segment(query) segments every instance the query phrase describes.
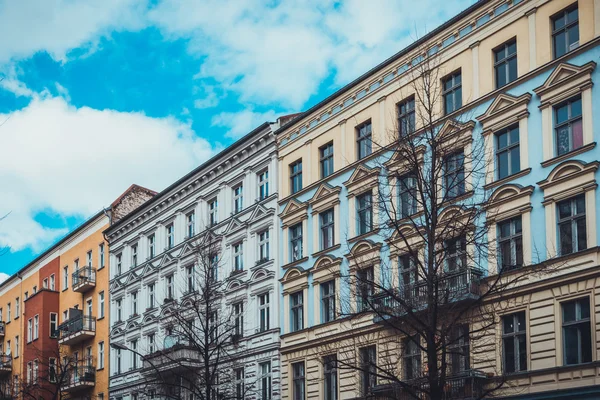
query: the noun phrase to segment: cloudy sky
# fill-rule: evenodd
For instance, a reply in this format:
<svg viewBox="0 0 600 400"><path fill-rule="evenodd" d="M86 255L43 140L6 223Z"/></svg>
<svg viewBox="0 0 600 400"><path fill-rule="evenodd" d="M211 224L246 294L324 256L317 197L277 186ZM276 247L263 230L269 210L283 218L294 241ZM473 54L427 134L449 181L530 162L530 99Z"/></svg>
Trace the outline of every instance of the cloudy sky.
<svg viewBox="0 0 600 400"><path fill-rule="evenodd" d="M0 258L0 273L13 273L81 222L110 203L133 182L158 191L265 120L274 121L278 115L304 110L471 4L476 0L343 0L0 0L0 188L0 235L0 246L11 250Z"/></svg>

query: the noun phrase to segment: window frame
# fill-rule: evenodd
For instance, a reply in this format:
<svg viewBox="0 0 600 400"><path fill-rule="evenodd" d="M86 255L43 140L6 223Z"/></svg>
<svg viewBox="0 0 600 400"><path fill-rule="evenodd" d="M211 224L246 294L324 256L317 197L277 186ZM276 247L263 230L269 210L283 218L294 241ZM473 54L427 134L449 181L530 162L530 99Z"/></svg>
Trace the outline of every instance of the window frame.
<svg viewBox="0 0 600 400"><path fill-rule="evenodd" d="M563 365L578 365L595 360L593 354L595 345L594 336L592 330L592 321L591 316L593 311L589 296L581 298L573 299L567 301L561 302L561 324L563 359ZM567 349L566 328L570 328L575 326L578 330L578 345L577 363L568 363L567 358L568 354ZM581 335L584 331L586 324L591 346L589 349L589 359L583 359L584 355L582 345L582 339ZM570 304L575 302L575 320L571 321L565 321L565 305ZM581 306L582 302L586 302L588 307L588 314L587 318L581 318Z"/></svg>
<svg viewBox="0 0 600 400"><path fill-rule="evenodd" d="M398 134L400 138L410 135L416 131L416 120L415 101L415 97L416 96L412 95L398 103L396 109L397 107L398 118L397 116L398 128ZM406 133L404 127L407 126L408 128Z"/></svg>
<svg viewBox="0 0 600 400"><path fill-rule="evenodd" d="M289 297L290 305L290 332L295 332L300 331L304 329L304 293L302 289L298 291L290 294L290 299Z"/></svg>
<svg viewBox="0 0 600 400"><path fill-rule="evenodd" d="M291 364L292 374L292 400L305 400L306 394L306 369L304 361L299 361Z"/></svg>
<svg viewBox="0 0 600 400"><path fill-rule="evenodd" d="M236 214L240 212L244 209L243 198L244 198L243 189L243 183L239 183L239 184L235 186L232 188L233 194L233 213Z"/></svg>
<svg viewBox="0 0 600 400"><path fill-rule="evenodd" d="M579 27L579 16L578 1L556 13L550 17L551 23L551 35L552 43L553 59L561 57L567 54L577 48L581 39ZM563 54L557 54L556 37L562 33L565 33L565 43L566 47ZM569 30L576 25L577 27L577 32L578 40L570 45L568 44ZM568 14L577 9L577 20L568 23ZM562 18L565 18L565 23L561 28L555 29L554 26L555 22ZM569 48L576 44L577 44L573 49Z"/></svg>
<svg viewBox="0 0 600 400"><path fill-rule="evenodd" d="M289 228L290 256L290 262L300 261L303 257L303 222L298 223L293 225ZM299 251L295 257L294 255L294 248L297 243Z"/></svg>
<svg viewBox="0 0 600 400"><path fill-rule="evenodd" d="M497 222L496 227L497 231L498 253L499 265L500 271L508 271L522 267L524 262L523 235L523 225L522 216L520 214L511 218L505 219ZM506 264L503 255L504 255L503 248L506 243L510 246L511 258L511 264ZM510 232L508 236L502 236L502 226L508 223ZM520 231L517 233L517 221L519 221ZM521 264L518 263L519 257L519 246L520 248L520 256Z"/></svg>
<svg viewBox="0 0 600 400"><path fill-rule="evenodd" d="M443 179L444 199L454 199L466 194L465 158L464 149L458 149L443 157L443 168L444 170Z"/></svg>
<svg viewBox="0 0 600 400"><path fill-rule="evenodd" d="M295 194L303 189L302 182L302 177L303 179L302 172L303 171L302 164L302 159L298 159L289 165L290 179L290 190L291 194Z"/></svg>
<svg viewBox="0 0 600 400"><path fill-rule="evenodd" d="M356 127L357 158L358 160L363 159L367 157L372 154L372 121L369 119Z"/></svg>
<svg viewBox="0 0 600 400"><path fill-rule="evenodd" d="M358 236L366 234L373 231L373 195L372 191L366 191L356 196L357 227Z"/></svg>
<svg viewBox="0 0 600 400"><path fill-rule="evenodd" d="M528 371L528 355L529 357L527 346L527 332L526 311L518 311L513 313L502 316L501 332L502 334L502 366L504 374L509 374ZM514 370L509 372L507 369L507 351L506 351L508 344L505 342L512 340L513 351L512 355L513 355L512 361ZM520 360L521 352L519 346L519 340L522 336L525 344L525 368L521 369ZM506 318L512 318L513 330L508 333L505 326L506 322ZM523 318L523 323L524 325L523 330L518 330L520 323L519 318L522 314Z"/></svg>
<svg viewBox="0 0 600 400"><path fill-rule="evenodd" d="M320 173L321 180L333 174L334 170L334 145L332 140L319 148Z"/></svg>
<svg viewBox="0 0 600 400"><path fill-rule="evenodd" d="M520 147L521 145L519 124L506 127L499 131L494 133L495 147L495 152L496 180L499 180L507 178L521 171L521 151ZM501 157L504 153L508 154L507 159L508 164L507 169L508 172L506 176L501 176L500 173ZM517 151L517 158L519 162L519 169L514 171L513 160L513 152ZM507 134L507 143L504 147L500 147L500 136ZM517 131L518 141L512 143L512 132Z"/></svg>
<svg viewBox="0 0 600 400"><path fill-rule="evenodd" d="M336 303L336 283L334 278L325 282L319 284L320 287L321 323L327 323L335 320L337 316Z"/></svg>
<svg viewBox="0 0 600 400"><path fill-rule="evenodd" d="M552 107L554 128L553 130L554 134L555 152L556 156L562 156L578 149L584 146L584 141L585 141L583 129L583 100L581 94L578 94ZM560 152L559 133L563 128L567 128L569 144L568 148L565 152ZM577 147L574 147L573 133L573 125L578 122L579 122L581 130L581 145ZM558 122L558 112L562 107L566 107L568 116L566 120ZM580 102L580 114L575 116L572 113L572 105L577 102Z"/></svg>
<svg viewBox="0 0 600 400"><path fill-rule="evenodd" d="M319 228L320 250L325 250L330 248L335 245L335 215L334 208L331 208L319 213Z"/></svg>
<svg viewBox="0 0 600 400"><path fill-rule="evenodd" d="M556 205L556 220L558 247L560 255L564 255L576 253L584 250L588 248L588 240L587 235L588 231L587 220L587 207L585 194L584 193L558 201ZM571 250L568 252L563 251L563 243L561 229L561 225L565 224L569 224L570 228L571 244ZM581 248L579 240L579 221L583 221L584 228L585 246ZM561 218L560 216L561 210L561 205L568 203L569 205L570 216ZM578 201L582 199L583 209L583 213L579 212ZM575 208L575 214L573 211Z"/></svg>
<svg viewBox="0 0 600 400"><path fill-rule="evenodd" d="M444 115L448 115L456 111L462 107L462 70L458 69L442 78L442 94L444 110ZM451 97L453 108L449 112L448 108L448 102ZM451 84L450 88L446 88L446 85L449 81ZM459 79L459 83L456 83L457 78ZM459 96L456 96L458 92Z"/></svg>
<svg viewBox="0 0 600 400"><path fill-rule="evenodd" d="M518 78L518 61L517 55L518 53L517 40L516 36L492 50L494 58L494 71L495 85L496 89L503 87L512 82ZM510 71L510 63L514 58L517 63L515 66L515 75L511 80ZM498 78L500 68L504 68L505 82L504 84L500 85ZM514 53L508 53L512 44L514 44L515 49ZM496 59L501 51L504 57L498 60Z"/></svg>
<svg viewBox="0 0 600 400"><path fill-rule="evenodd" d="M257 174L258 186L259 197L259 201L265 199L270 196L269 195L269 181L268 172L269 172L268 168L264 169Z"/></svg>

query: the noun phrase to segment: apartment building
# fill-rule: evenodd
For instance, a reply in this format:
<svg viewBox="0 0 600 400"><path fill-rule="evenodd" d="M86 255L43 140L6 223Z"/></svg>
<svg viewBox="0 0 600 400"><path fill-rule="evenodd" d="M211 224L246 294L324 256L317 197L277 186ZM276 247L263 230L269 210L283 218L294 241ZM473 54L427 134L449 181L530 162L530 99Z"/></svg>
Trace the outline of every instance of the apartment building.
<svg viewBox="0 0 600 400"><path fill-rule="evenodd" d="M375 333L386 328L370 312L346 319L351 310L375 299L378 293L366 293L366 298L344 276L372 276L371 280L383 280L382 263L394 266L388 283L401 291L412 260L405 260L390 236L392 221L372 204L392 168L402 169L403 160L390 159L390 147L400 135L418 134L423 124L423 112L419 109L412 72L429 61L440 88L436 105L440 135L459 136L453 145L452 160L443 160L444 190L457 197L445 218L463 218L450 212L463 200L480 193L488 196L487 221L479 221L487 230L487 238L500 249L509 249L502 256L508 270L556 265L554 273L528 279L510 292L494 327L487 331L485 345L468 339L469 325L460 370L471 378L460 381L463 398L474 386L487 387L500 379L507 381L501 395L511 398L599 398L598 369L600 350L597 331L599 262L598 233L598 121L593 111L600 100L596 81L600 78L596 63L600 54L600 0L492 0L480 1L275 131L279 158L280 273L282 286L281 341L281 398L286 399L352 399L375 395L385 382L374 371L335 367L340 358L340 343L349 348L357 364L366 359L376 365L390 348L377 340ZM407 338L399 337L395 365L399 378L408 383L424 371L426 363L422 350ZM491 257L475 280L475 272L463 265L468 289L499 272L496 259ZM468 174L474 147L482 146L487 162L481 181ZM389 195L397 210L407 211L406 220L420 211L399 191ZM460 177L461 185L450 187L451 178ZM423 146L424 159L433 149ZM461 245L443 246L461 252ZM477 360L485 353L486 363Z"/></svg>
<svg viewBox="0 0 600 400"><path fill-rule="evenodd" d="M265 123L180 179L106 230L105 234L110 244L111 273L110 280L110 319L111 355L110 399L126 400L162 396L190 399L204 388L197 384L201 362L200 347L213 345L204 341L204 333L209 333L206 326L216 315L227 316L223 324L235 323L235 331L227 344L227 358L217 361L219 374L213 383L215 392L227 390L222 386L227 382L247 399L279 398L279 330L277 317L279 313L277 201L277 159L271 123ZM219 296L210 306L217 310L208 314L194 306L206 288L208 276L200 274L202 267L199 254L207 246L206 237L214 238L212 243L217 249L211 261L211 280L218 282ZM196 338L182 337L172 315L192 309L184 324L188 325ZM218 334L211 327L210 336ZM168 382L181 382L173 386Z"/></svg>

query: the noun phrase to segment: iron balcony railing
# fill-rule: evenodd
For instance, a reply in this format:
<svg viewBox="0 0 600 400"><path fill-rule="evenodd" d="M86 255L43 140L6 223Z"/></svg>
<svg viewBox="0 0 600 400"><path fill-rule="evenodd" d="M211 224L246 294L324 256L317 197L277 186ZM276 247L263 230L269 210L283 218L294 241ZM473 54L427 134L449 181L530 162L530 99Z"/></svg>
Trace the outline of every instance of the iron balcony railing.
<svg viewBox="0 0 600 400"><path fill-rule="evenodd" d="M0 336L4 336L5 335L5 331L6 325L4 321L0 321Z"/></svg>
<svg viewBox="0 0 600 400"><path fill-rule="evenodd" d="M12 369L12 356L3 354L4 355L0 355L0 369L3 370L8 370Z"/></svg>
<svg viewBox="0 0 600 400"><path fill-rule="evenodd" d="M80 285L89 284L96 284L96 269L90 266L85 266L75 271L72 275L72 285L74 288Z"/></svg>
<svg viewBox="0 0 600 400"><path fill-rule="evenodd" d="M95 383L95 373L96 371L95 366L90 363L86 362L85 364L78 364L68 369L67 374L67 378L66 382L67 386L74 386L78 385L83 384Z"/></svg>
<svg viewBox="0 0 600 400"><path fill-rule="evenodd" d="M400 286L399 288L376 294L372 298L372 305L375 311L384 316L397 316L402 314L406 314L408 310L415 311L423 310L427 307L428 301L429 289L426 281L418 281L414 283ZM456 271L444 273L438 277L437 284L437 295L434 300L438 306L446 304L455 303L463 300L475 298L480 294L480 289L483 272L477 268L465 268Z"/></svg>
<svg viewBox="0 0 600 400"><path fill-rule="evenodd" d="M72 319L66 321L59 325L60 339L64 339L74 334L84 331L88 331L95 332L96 326L96 318L89 316L79 316Z"/></svg>

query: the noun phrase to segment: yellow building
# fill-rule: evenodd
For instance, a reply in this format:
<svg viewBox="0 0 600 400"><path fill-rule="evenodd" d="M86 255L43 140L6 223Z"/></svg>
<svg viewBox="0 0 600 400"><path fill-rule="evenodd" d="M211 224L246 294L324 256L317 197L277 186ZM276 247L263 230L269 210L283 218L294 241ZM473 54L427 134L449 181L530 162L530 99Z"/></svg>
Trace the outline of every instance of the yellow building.
<svg viewBox="0 0 600 400"><path fill-rule="evenodd" d="M387 380L352 368L331 368L328 360L355 365L365 358L378 365L390 352L396 356L393 366L401 380L411 381L413 371L407 367L409 359L421 374L427 361L421 351L411 348L406 337L389 336L372 316L346 318L363 300L340 276L368 276L381 283L385 278L401 289L404 271L402 246L395 237L384 237L391 224L388 216L369 205L378 196L379 184L391 171L403 173L403 159L380 161L401 134L419 133L425 124L415 77L419 67L427 63L438 88L432 108L441 135L448 135L450 155L460 153L460 172L464 182L455 204L479 191L489 194L488 240L500 249L507 242L518 267L556 264L558 272L523 282L500 307L495 326L480 341L470 338L462 372L486 385L506 379L503 395L522 399L545 398L600 398L600 347L596 327L598 308L597 282L600 277L596 204L600 203L597 191L599 154L596 148L599 126L593 110L599 105L596 62L600 54L600 0L490 0L477 3L275 131L278 140L282 275L281 360L282 398L346 399L368 397ZM480 181L470 175L475 147L484 146L487 167ZM496 276L496 254L487 260L487 276ZM387 194L403 211L401 188ZM500 136L516 132L518 140L505 147ZM506 236L499 228L509 222L512 235ZM391 265L391 277L384 274L382 263ZM510 150L514 161L507 164L503 155ZM444 217L460 219L462 214L447 213ZM523 347L508 348L517 339ZM508 328L509 318L517 327Z"/></svg>

